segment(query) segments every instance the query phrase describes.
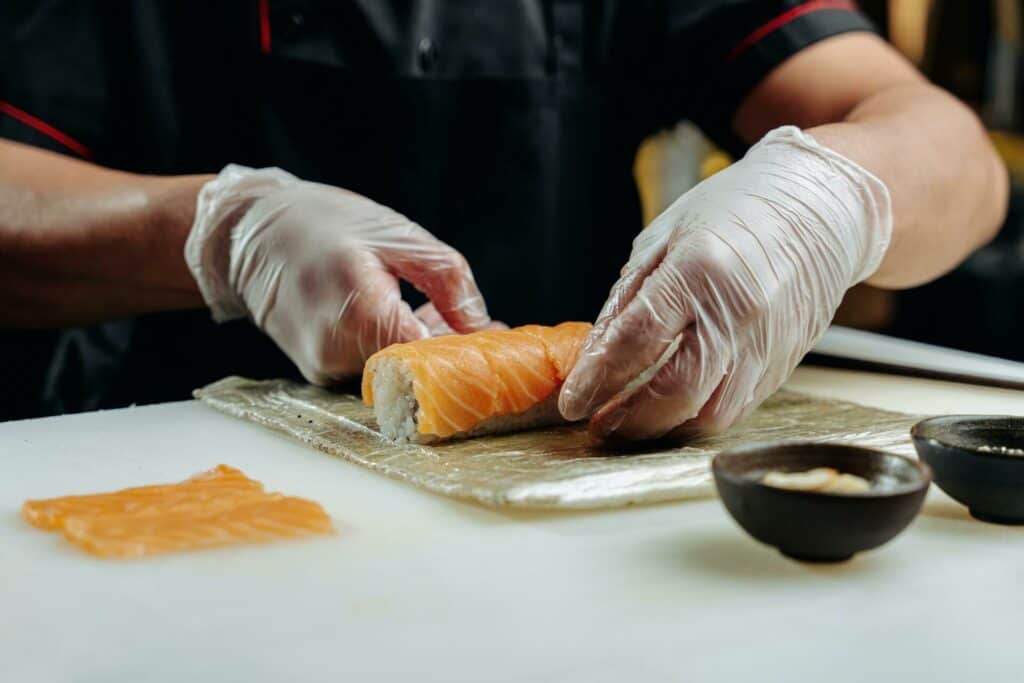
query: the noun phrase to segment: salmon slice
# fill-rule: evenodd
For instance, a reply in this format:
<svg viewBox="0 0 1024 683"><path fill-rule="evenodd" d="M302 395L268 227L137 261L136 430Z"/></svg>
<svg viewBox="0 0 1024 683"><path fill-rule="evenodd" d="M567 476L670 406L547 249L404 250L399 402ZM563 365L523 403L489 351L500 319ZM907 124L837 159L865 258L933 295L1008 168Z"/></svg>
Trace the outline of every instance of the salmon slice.
<svg viewBox="0 0 1024 683"><path fill-rule="evenodd" d="M414 399L416 407L415 424L419 434L442 438L467 433L494 418L523 414L537 407L538 424L551 422L554 414L544 404L554 395L574 365L580 348L591 328L590 324L569 322L553 327L532 325L506 330L490 330L464 335L446 335L388 347L369 357L364 370L362 388L364 403L375 407L375 377L383 370L382 376L404 378L410 382L412 397L388 385L388 400L397 402L399 411L386 406L375 410L383 430L402 438L401 427L407 420L399 410Z"/></svg>
<svg viewBox="0 0 1024 683"><path fill-rule="evenodd" d="M563 382L568 376L575 364L580 350L592 327L589 323L567 322L554 327L547 327L535 325L529 325L518 328L524 333L539 339L544 345L549 359L556 371L559 383Z"/></svg>
<svg viewBox="0 0 1024 683"><path fill-rule="evenodd" d="M246 543L255 543L333 531L331 520L318 503L265 491L262 484L249 478L239 470L225 465L220 465L212 470L198 474L180 483L136 487L110 493L70 496L52 499L28 501L23 506L23 515L32 524L45 530L62 530L69 541L95 555L102 557L133 557Z"/></svg>
<svg viewBox="0 0 1024 683"><path fill-rule="evenodd" d="M121 515L69 518L64 529L65 538L93 555L106 558L134 558L178 551L205 549L231 545L257 543L334 532L331 520L319 504L309 500L266 493L260 498L245 501L233 506L202 510L190 509L141 516Z"/></svg>
<svg viewBox="0 0 1024 683"><path fill-rule="evenodd" d="M263 494L262 483L249 478L239 470L225 465L219 465L214 469L200 473L180 483L144 486L125 489L118 492L69 496L44 500L30 500L23 504L23 517L33 525L45 530L61 529L68 517L86 515L137 514L158 513L188 502L199 505L221 499Z"/></svg>

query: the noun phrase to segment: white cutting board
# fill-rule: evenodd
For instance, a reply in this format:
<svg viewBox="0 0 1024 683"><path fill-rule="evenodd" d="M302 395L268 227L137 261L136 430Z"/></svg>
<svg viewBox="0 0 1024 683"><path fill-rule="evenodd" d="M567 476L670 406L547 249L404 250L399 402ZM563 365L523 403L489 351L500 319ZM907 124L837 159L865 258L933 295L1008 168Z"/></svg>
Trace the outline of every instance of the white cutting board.
<svg viewBox="0 0 1024 683"><path fill-rule="evenodd" d="M912 529L886 548L840 567L815 568L793 563L743 537L715 500L596 513L502 513L433 496L293 443L277 434L188 403L0 425L0 681L276 681L289 680L488 681L759 680L1005 680L1018 658L1024 531L972 523L958 506L937 495ZM130 562L98 561L25 524L17 514L23 499L178 479L220 462L237 466L275 489L320 500L341 529L338 537ZM959 409L1024 413L1024 393L825 370L803 370L791 387L911 411Z"/></svg>

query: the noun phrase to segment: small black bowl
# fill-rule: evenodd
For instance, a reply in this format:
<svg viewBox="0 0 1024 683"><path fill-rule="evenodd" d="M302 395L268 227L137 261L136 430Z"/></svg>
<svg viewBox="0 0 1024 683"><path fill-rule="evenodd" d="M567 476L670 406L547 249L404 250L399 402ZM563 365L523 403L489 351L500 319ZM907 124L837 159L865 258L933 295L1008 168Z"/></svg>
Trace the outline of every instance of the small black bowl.
<svg viewBox="0 0 1024 683"><path fill-rule="evenodd" d="M927 419L915 424L910 433L919 456L933 468L936 485L956 500L967 506L971 515L978 519L994 523L1019 525L1024 524L1024 418L1008 416L952 415Z"/></svg>
<svg viewBox="0 0 1024 683"><path fill-rule="evenodd" d="M847 560L856 553L882 545L904 530L919 512L932 477L928 466L906 457L852 445L805 442L774 442L750 445L718 454L713 461L713 474L722 501L733 518L755 539L777 548L786 556L806 562L838 562ZM854 494L826 493L783 489L760 483L763 476L770 471L797 472L817 467L829 467L864 478L872 485L869 492Z"/></svg>

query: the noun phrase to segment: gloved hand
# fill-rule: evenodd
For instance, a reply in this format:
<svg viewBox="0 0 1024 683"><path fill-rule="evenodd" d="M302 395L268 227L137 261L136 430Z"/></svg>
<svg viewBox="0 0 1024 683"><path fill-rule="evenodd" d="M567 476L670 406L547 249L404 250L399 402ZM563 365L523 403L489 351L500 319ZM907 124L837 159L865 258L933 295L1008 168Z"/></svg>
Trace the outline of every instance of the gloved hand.
<svg viewBox="0 0 1024 683"><path fill-rule="evenodd" d="M823 146L795 127L783 127L770 132L740 161L692 188L656 219L634 240L633 251L562 389L558 406L568 420L592 415L591 432L599 438L685 438L725 430L776 390L827 328L846 290L876 271L889 245L892 223L889 192L882 182L860 166Z"/></svg>
<svg viewBox="0 0 1024 683"><path fill-rule="evenodd" d="M430 336L432 337L448 335L457 333L445 320L437 310L435 306L432 302L427 302L419 307L414 311L415 315L426 325ZM508 325L500 321L492 320L487 324L486 329L491 330L503 330L508 329Z"/></svg>
<svg viewBox="0 0 1024 683"><path fill-rule="evenodd" d="M309 381L323 385L359 374L367 357L384 346L429 336L428 328L401 298L398 277L407 280L428 296L442 319L456 331L467 332L485 328L490 322L483 300L464 257L403 216L360 195L334 187L302 181L279 169L256 170L230 165L202 188L198 198L196 218L185 247L186 260L216 321L248 316L280 346Z"/></svg>

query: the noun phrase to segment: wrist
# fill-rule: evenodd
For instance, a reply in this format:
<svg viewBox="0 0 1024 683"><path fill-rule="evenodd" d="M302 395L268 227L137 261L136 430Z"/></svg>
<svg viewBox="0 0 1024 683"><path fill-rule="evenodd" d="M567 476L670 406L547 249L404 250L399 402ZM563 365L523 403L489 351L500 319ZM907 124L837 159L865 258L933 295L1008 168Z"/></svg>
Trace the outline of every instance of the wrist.
<svg viewBox="0 0 1024 683"><path fill-rule="evenodd" d="M195 307L204 304L196 282L185 261L180 255L194 222L197 196L202 186L214 178L212 174L147 179L147 191L149 208L145 221L151 229L151 234L162 236L158 254L167 254L167 266L161 269L168 284L180 294L186 307Z"/></svg>
<svg viewBox="0 0 1024 683"><path fill-rule="evenodd" d="M797 197L809 204L816 215L820 217L823 229L834 234L840 246L850 259L849 287L867 279L878 270L890 245L893 230L892 205L889 190L882 180L854 161L821 143L816 137L793 126L783 126L768 133L750 152L762 147L769 149L773 147L798 156L799 160L781 160L787 169L799 170L801 178L814 180L818 191L802 192Z"/></svg>

